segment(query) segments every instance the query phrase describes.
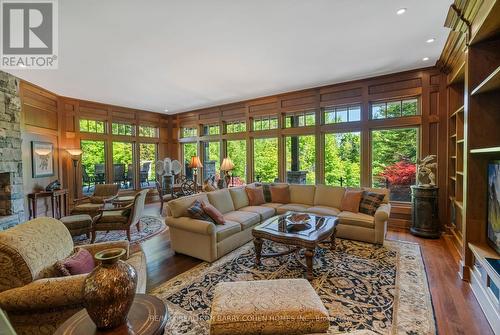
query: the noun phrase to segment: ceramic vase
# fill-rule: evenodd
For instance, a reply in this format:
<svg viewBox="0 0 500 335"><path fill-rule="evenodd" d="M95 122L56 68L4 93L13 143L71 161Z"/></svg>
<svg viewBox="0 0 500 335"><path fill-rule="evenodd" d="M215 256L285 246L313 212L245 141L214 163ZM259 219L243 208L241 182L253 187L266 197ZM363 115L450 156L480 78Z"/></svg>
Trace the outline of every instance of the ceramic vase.
<svg viewBox="0 0 500 335"><path fill-rule="evenodd" d="M95 254L94 258L101 263L87 277L84 283L84 305L90 317L98 329L111 329L127 323L127 315L130 309L134 299L137 282L137 274L134 267L119 259L125 255L126 250L121 248L114 248L101 251Z"/></svg>

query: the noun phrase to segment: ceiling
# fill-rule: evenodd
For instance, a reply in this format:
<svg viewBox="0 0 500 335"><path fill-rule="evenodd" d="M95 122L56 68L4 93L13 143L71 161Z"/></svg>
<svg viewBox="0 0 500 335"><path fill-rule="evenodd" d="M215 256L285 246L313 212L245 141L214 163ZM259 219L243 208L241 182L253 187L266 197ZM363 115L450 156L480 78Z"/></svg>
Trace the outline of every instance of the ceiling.
<svg viewBox="0 0 500 335"><path fill-rule="evenodd" d="M210 0L105 0L59 0L59 68L55 70L17 70L8 72L60 95L164 113L174 113L290 91L435 65L449 32L443 25L451 0ZM402 15L396 15L396 11L404 6L408 11ZM435 43L425 43L428 38L436 38Z"/></svg>

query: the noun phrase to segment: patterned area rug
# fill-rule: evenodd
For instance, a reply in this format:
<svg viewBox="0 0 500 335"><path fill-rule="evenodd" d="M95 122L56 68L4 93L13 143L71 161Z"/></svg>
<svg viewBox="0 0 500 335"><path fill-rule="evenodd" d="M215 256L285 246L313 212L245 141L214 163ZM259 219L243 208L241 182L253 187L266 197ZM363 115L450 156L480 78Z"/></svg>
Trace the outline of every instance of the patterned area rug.
<svg viewBox="0 0 500 335"><path fill-rule="evenodd" d="M140 221L140 231L137 231L135 224L131 229L131 243L134 244L142 242L164 231L166 226L163 218L152 216L144 216ZM126 231L111 231L107 232L103 231L99 231L96 235L95 243L102 242L122 240L127 240ZM90 244L91 240L84 235L74 236L73 238L75 245L79 245Z"/></svg>
<svg viewBox="0 0 500 335"><path fill-rule="evenodd" d="M386 241L383 247L360 242L337 239L336 251L332 252L325 248L319 248L316 253L314 269L314 279L311 283L320 297L330 314L330 325L329 334L435 334L435 323L426 274L418 244L393 241ZM211 302L213 289L217 283L227 281L255 280L304 277L303 255L290 254L274 258L263 258L261 266L254 266L254 244L251 242L211 264L204 263L166 282L150 293L157 296L165 302L171 315L165 334L208 334ZM284 246L265 241L264 246L266 252L283 250Z"/></svg>

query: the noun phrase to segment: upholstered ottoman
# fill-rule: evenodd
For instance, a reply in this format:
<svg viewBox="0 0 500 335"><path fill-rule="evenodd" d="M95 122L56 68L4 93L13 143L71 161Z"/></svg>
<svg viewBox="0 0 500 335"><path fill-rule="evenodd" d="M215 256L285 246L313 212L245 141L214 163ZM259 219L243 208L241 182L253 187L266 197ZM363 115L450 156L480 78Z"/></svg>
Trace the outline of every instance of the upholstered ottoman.
<svg viewBox="0 0 500 335"><path fill-rule="evenodd" d="M277 280L231 282L219 283L215 288L211 309L210 334L215 335L262 334L298 334L325 333L329 327L328 313L320 299L308 281L304 279L281 279Z"/></svg>
<svg viewBox="0 0 500 335"><path fill-rule="evenodd" d="M70 232L71 236L77 236L82 234L86 234L90 238L90 232L92 224L92 216L85 214L77 214L79 215L74 215L63 217L59 219L68 229Z"/></svg>

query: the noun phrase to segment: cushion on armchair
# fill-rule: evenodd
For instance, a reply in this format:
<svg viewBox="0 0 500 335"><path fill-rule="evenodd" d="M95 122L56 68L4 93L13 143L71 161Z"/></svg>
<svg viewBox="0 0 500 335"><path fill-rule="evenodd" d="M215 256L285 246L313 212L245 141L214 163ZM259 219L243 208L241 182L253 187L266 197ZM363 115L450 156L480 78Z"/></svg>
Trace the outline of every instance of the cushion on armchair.
<svg viewBox="0 0 500 335"><path fill-rule="evenodd" d="M73 275L86 274L91 272L95 267L95 263L94 259L92 255L88 250L84 249L78 249L75 253L65 259L56 262L56 267L60 272L62 276L69 276Z"/></svg>

